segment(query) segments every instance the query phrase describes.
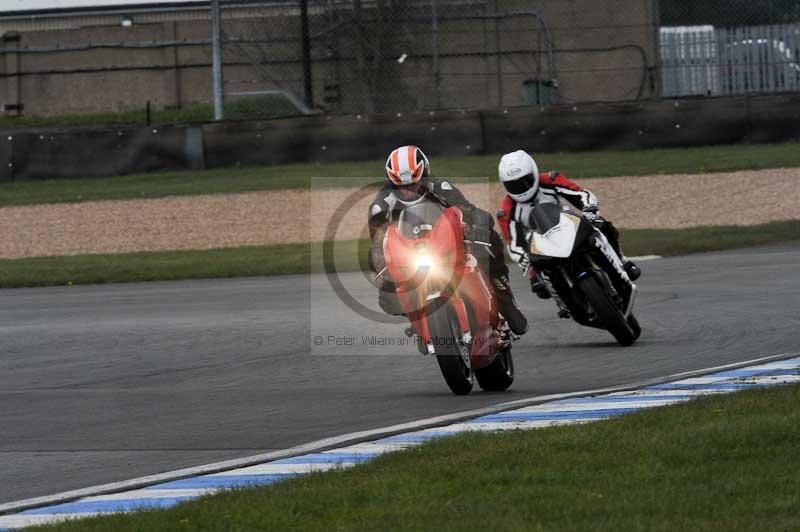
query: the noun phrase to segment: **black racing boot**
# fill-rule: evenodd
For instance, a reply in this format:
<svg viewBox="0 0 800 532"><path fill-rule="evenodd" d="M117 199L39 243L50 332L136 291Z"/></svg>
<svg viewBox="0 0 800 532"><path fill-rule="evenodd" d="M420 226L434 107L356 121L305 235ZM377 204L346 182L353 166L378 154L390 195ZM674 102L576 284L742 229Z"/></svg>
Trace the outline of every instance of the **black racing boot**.
<svg viewBox="0 0 800 532"><path fill-rule="evenodd" d="M632 261L624 258L623 267L631 281L636 281L641 275L641 269Z"/></svg>
<svg viewBox="0 0 800 532"><path fill-rule="evenodd" d="M552 296L550 292L546 286L541 280L538 275L531 280L531 289L533 293L537 295L541 299L550 299Z"/></svg>
<svg viewBox="0 0 800 532"><path fill-rule="evenodd" d="M528 331L528 323L526 318L516 305L507 275L500 275L494 279L495 292L497 296L498 308L499 311L507 321L509 327L514 334L521 335Z"/></svg>
<svg viewBox="0 0 800 532"><path fill-rule="evenodd" d="M537 295L541 299L550 299L552 296L549 290L533 266L529 266L526 270L526 274L530 281L532 292Z"/></svg>

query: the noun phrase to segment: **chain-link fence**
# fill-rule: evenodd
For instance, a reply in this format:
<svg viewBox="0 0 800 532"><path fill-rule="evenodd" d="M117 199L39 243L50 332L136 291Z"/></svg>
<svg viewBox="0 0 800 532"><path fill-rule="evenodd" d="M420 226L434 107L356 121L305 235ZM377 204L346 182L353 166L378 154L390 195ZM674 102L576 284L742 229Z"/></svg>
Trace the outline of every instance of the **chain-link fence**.
<svg viewBox="0 0 800 532"><path fill-rule="evenodd" d="M657 33L655 12L651 0L600 2L577 0L572 2L496 0L436 0L395 2L388 0L309 0L244 6L240 1L223 0L224 57L226 66L226 94L241 98L251 92L252 113L268 113L283 94L285 102L301 111L311 108L333 113L405 112L444 109L486 109L510 106L595 101L622 101L655 96L656 90ZM256 98L265 91L273 91L273 103ZM609 9L609 2L621 9Z"/></svg>
<svg viewBox="0 0 800 532"><path fill-rule="evenodd" d="M221 0L224 115L230 119L259 119L321 112L333 114L400 113L453 109L503 109L515 106L631 101L643 99L800 91L800 3L796 0L416 0ZM0 96L6 116L74 115L92 113L139 113L130 120L145 120L152 108L154 121L210 120L213 115L211 16L208 4L192 2L164 7L98 8L85 12L49 13L47 17L1 14Z"/></svg>
<svg viewBox="0 0 800 532"><path fill-rule="evenodd" d="M662 63L663 97L712 96L732 94L785 92L800 90L800 3L796 0L706 0L699 2L692 0L661 0L660 46Z"/></svg>

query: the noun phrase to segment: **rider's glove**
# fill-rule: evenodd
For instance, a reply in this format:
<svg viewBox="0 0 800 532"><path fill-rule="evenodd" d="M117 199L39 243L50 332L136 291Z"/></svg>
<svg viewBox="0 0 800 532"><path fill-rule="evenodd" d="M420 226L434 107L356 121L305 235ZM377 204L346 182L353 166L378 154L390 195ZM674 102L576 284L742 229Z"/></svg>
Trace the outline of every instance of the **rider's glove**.
<svg viewBox="0 0 800 532"><path fill-rule="evenodd" d="M595 205L590 205L583 208L583 215L589 222L596 223L600 218L597 212L599 208Z"/></svg>

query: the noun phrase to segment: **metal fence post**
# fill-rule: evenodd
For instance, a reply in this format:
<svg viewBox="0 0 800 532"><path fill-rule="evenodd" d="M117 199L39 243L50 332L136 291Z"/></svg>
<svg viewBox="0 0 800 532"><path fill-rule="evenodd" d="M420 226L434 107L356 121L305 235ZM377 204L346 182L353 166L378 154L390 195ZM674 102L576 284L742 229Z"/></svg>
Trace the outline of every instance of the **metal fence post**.
<svg viewBox="0 0 800 532"><path fill-rule="evenodd" d="M499 12L498 9L498 0L494 0L493 6L494 26L496 65L497 69L496 74L496 79L498 95L498 108L502 108L504 104L503 63L500 30L500 20L497 16Z"/></svg>
<svg viewBox="0 0 800 532"><path fill-rule="evenodd" d="M211 0L212 38L212 69L213 81L214 103L214 118L218 121L224 119L224 111L223 104L224 100L223 89L222 41L221 16L220 0Z"/></svg>
<svg viewBox="0 0 800 532"><path fill-rule="evenodd" d="M314 107L312 70L309 29L308 0L301 0L301 27L302 49L305 105L309 108Z"/></svg>
<svg viewBox="0 0 800 532"><path fill-rule="evenodd" d="M652 91L651 96L658 97L663 97L663 65L661 53L661 35L660 31L661 21L661 0L651 0L650 4L652 27L652 35L654 46L653 55L654 53L654 64L655 72L651 74L651 87Z"/></svg>
<svg viewBox="0 0 800 532"><path fill-rule="evenodd" d="M432 39L432 51L435 98L435 104L437 109L441 107L441 77L439 59L439 51L438 34L439 32L438 21L437 0L432 0L431 5L431 11L432 23L431 27Z"/></svg>

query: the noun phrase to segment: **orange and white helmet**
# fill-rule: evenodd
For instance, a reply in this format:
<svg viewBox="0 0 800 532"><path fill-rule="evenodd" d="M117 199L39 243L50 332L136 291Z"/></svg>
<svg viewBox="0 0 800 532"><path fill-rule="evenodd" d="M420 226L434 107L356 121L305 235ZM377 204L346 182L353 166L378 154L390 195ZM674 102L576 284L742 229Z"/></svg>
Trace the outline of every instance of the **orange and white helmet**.
<svg viewBox="0 0 800 532"><path fill-rule="evenodd" d="M387 160L385 170L387 177L392 184L398 187L410 185L418 183L424 178L429 177L430 173L429 161L423 152L417 146L402 146L392 151Z"/></svg>

